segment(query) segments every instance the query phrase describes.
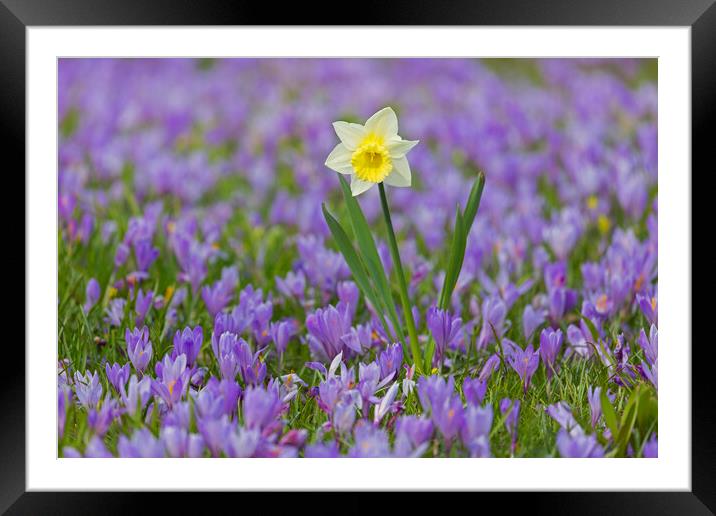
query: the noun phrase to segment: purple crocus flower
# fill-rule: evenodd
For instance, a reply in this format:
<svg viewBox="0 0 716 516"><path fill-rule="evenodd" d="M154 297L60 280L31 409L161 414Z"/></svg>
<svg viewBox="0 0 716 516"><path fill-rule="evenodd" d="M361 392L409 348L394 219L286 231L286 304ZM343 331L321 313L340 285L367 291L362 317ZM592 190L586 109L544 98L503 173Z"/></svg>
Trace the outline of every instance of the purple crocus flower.
<svg viewBox="0 0 716 516"><path fill-rule="evenodd" d="M152 356L152 344L149 340L149 329L145 326L139 331L136 327L131 331L127 328L125 332L125 339L127 346L127 353L130 360L136 371L141 372L147 367Z"/></svg>
<svg viewBox="0 0 716 516"><path fill-rule="evenodd" d="M202 288L201 295L209 313L214 316L220 312L230 303L239 280L237 267L227 267L222 270L222 278L212 286L206 286Z"/></svg>
<svg viewBox="0 0 716 516"><path fill-rule="evenodd" d="M108 381L115 389L118 393L126 384L130 375L130 364L128 363L123 366L119 366L119 364L115 363L110 367L109 362L105 363L105 370Z"/></svg>
<svg viewBox="0 0 716 516"><path fill-rule="evenodd" d="M441 364L446 350L455 347L461 335L462 325L462 319L459 317L454 317L446 310L442 310L432 306L427 313L426 320L427 326L435 342L435 352L433 364Z"/></svg>
<svg viewBox="0 0 716 516"><path fill-rule="evenodd" d="M256 429L249 429L241 427L237 427L234 431L229 432L226 439L226 443L224 447L227 456L234 458L247 458L257 456L262 444L262 437L260 431Z"/></svg>
<svg viewBox="0 0 716 516"><path fill-rule="evenodd" d="M149 400L151 393L151 387L152 381L147 375L140 380L134 375L132 375L127 388L123 385L120 391L120 397L127 413L132 417L137 413L143 410Z"/></svg>
<svg viewBox="0 0 716 516"><path fill-rule="evenodd" d="M572 435L572 434L585 433L575 419L568 404L563 401L547 406L546 411L561 427Z"/></svg>
<svg viewBox="0 0 716 516"><path fill-rule="evenodd" d="M95 278L91 278L88 282L86 288L85 303L83 307L84 312L88 313L95 305L99 299L101 292L99 284Z"/></svg>
<svg viewBox="0 0 716 516"><path fill-rule="evenodd" d="M89 458L112 458L113 456L109 451L105 445L102 437L98 435L95 435L90 438L90 440L84 452L84 457Z"/></svg>
<svg viewBox="0 0 716 516"><path fill-rule="evenodd" d="M175 357L181 354L185 354L187 358L187 365L191 367L195 363L202 346L203 340L203 331L201 326L197 326L193 329L187 327L181 332L177 330L174 337L173 342L174 347L173 352L173 356Z"/></svg>
<svg viewBox="0 0 716 516"><path fill-rule="evenodd" d="M517 373L522 380L524 393L526 394L530 384L531 380L539 365L539 353L533 350L532 345L529 345L524 351L518 348L513 354L507 355L506 360Z"/></svg>
<svg viewBox="0 0 716 516"><path fill-rule="evenodd" d="M130 439L123 435L120 435L117 447L119 457L126 458L156 458L165 456L165 451L163 442L155 438L151 432L145 428L140 428L133 433Z"/></svg>
<svg viewBox="0 0 716 516"><path fill-rule="evenodd" d="M242 406L244 422L246 428L260 430L265 436L281 429L283 424L278 418L282 412L284 407L279 397L277 389L271 388L265 389L261 387L249 387L245 392Z"/></svg>
<svg viewBox="0 0 716 516"><path fill-rule="evenodd" d="M345 435L351 432L356 418L356 407L354 402L350 396L344 395L335 405L331 417L331 427L336 434L341 435Z"/></svg>
<svg viewBox="0 0 716 516"><path fill-rule="evenodd" d="M111 396L108 392L103 400L97 403L95 407L89 409L87 422L90 429L97 435L103 435L106 433L114 419L118 414L116 401Z"/></svg>
<svg viewBox="0 0 716 516"><path fill-rule="evenodd" d="M463 408L461 399L454 391L454 380L452 376L448 378L447 382L437 375L429 377L421 377L418 383L418 396L424 409L429 412L435 425L440 431L447 444L456 436L462 424L463 418Z"/></svg>
<svg viewBox="0 0 716 516"><path fill-rule="evenodd" d="M525 339L529 342L535 330L546 320L543 312L532 307L532 305L527 305L524 310L522 319L523 327L523 332Z"/></svg>
<svg viewBox="0 0 716 516"><path fill-rule="evenodd" d="M218 339L212 338L212 345L216 342L214 349L218 362L221 375L224 379L234 380L240 369L239 358L239 340L236 335L227 331L222 334Z"/></svg>
<svg viewBox="0 0 716 516"><path fill-rule="evenodd" d="M540 335L540 342L539 353L545 366L548 379L551 379L552 375L557 372L556 360L563 342L563 333L558 329L555 331L550 328L544 328Z"/></svg>
<svg viewBox="0 0 716 516"><path fill-rule="evenodd" d="M558 450L561 457L572 458L602 458L604 455L604 450L598 442L595 435L587 435L583 433L571 433L561 428L557 435L556 441Z"/></svg>
<svg viewBox="0 0 716 516"><path fill-rule="evenodd" d="M186 355L182 354L173 359L167 354L162 361L157 363L157 376L161 378L160 380L153 380L151 385L152 393L159 397L167 404L170 409L182 398L188 386L188 371L186 368Z"/></svg>
<svg viewBox="0 0 716 516"><path fill-rule="evenodd" d="M318 309L307 317L305 325L309 333L308 340L309 346L316 359L328 362L340 353L351 349L348 345L353 345L350 336L350 316L345 310L341 312L330 304L326 309ZM359 352L360 348L352 350Z"/></svg>
<svg viewBox="0 0 716 516"><path fill-rule="evenodd" d="M492 354L486 361L478 376L478 379L483 382L487 382L494 371L495 371L499 368L501 363L500 358L497 354Z"/></svg>
<svg viewBox="0 0 716 516"><path fill-rule="evenodd" d="M657 363L658 357L658 331L655 325L653 323L650 328L649 337L643 329L641 329L637 342L642 349L649 364L653 365Z"/></svg>
<svg viewBox="0 0 716 516"><path fill-rule="evenodd" d="M135 241L134 246L134 251L138 272L146 273L151 265L159 255L160 252L158 248L153 247L151 240L147 239L143 239L139 241Z"/></svg>
<svg viewBox="0 0 716 516"><path fill-rule="evenodd" d="M658 301L656 293L651 297L639 294L636 294L636 300L637 304L647 320L651 324L656 326L658 319L657 303Z"/></svg>
<svg viewBox="0 0 716 516"><path fill-rule="evenodd" d="M239 339L236 349L239 366L243 380L246 385L258 385L262 384L266 376L267 370L266 365L261 356L262 349L253 354L248 343L242 339Z"/></svg>
<svg viewBox="0 0 716 516"><path fill-rule="evenodd" d="M297 323L293 320L285 320L274 323L270 323L269 329L269 333L279 356L282 357L286 350L289 342L296 333L297 331Z"/></svg>
<svg viewBox="0 0 716 516"><path fill-rule="evenodd" d="M589 386L587 390L587 396L591 414L591 425L594 430L596 430L600 418L602 414L601 399L601 387L595 387Z"/></svg>
<svg viewBox="0 0 716 516"><path fill-rule="evenodd" d="M72 398L72 393L71 388L67 385L58 385L58 433L59 439L62 439L64 432L67 414L67 410Z"/></svg>
<svg viewBox="0 0 716 516"><path fill-rule="evenodd" d="M257 305L254 312L251 327L254 338L257 345L262 348L266 346L271 341L271 337L269 332L270 328L270 324L273 312L273 304L270 302L265 302Z"/></svg>
<svg viewBox="0 0 716 516"><path fill-rule="evenodd" d="M468 404L478 406L482 404L487 388L487 382L476 378L465 377L463 384L463 393Z"/></svg>
<svg viewBox="0 0 716 516"><path fill-rule="evenodd" d="M380 366L381 375L380 376L382 380L393 375L396 379L403 360L403 351L400 343L396 343L391 345L390 345L379 355L378 362Z"/></svg>
<svg viewBox="0 0 716 516"><path fill-rule="evenodd" d="M566 288L567 272L566 262L562 261L558 262L545 266L544 273L544 280L547 290L547 294L550 320L555 323L561 319L575 304L577 300L576 291Z"/></svg>
<svg viewBox="0 0 716 516"><path fill-rule="evenodd" d="M432 437L434 430L431 420L420 416L411 415L409 416L402 416L397 419L395 427L395 437L394 454L399 457L414 457L421 456L427 448L428 442Z"/></svg>
<svg viewBox="0 0 716 516"><path fill-rule="evenodd" d="M505 418L505 425L510 436L511 440L511 454L514 455L516 447L518 435L518 427L520 404L520 400L516 399L512 400L508 398L503 398L500 403L500 410Z"/></svg>
<svg viewBox="0 0 716 516"><path fill-rule="evenodd" d="M120 243L117 248L115 253L114 264L116 268L121 267L126 261L129 256L131 250L129 246L124 243Z"/></svg>
<svg viewBox="0 0 716 516"><path fill-rule="evenodd" d="M483 301L482 308L482 320L483 322L480 334L477 340L477 350L485 349L489 343L493 341L495 332L499 338L504 334L505 328L505 320L507 313L506 306L500 297L488 297Z"/></svg>
<svg viewBox="0 0 716 516"><path fill-rule="evenodd" d="M122 298L111 299L105 311L106 316L105 321L111 326L117 327L121 326L122 322L124 318L124 314L126 299Z"/></svg>
<svg viewBox="0 0 716 516"><path fill-rule="evenodd" d="M388 436L384 430L365 421L361 420L355 427L354 432L354 439L355 443L348 453L350 457L364 458L379 457L389 457L391 454Z"/></svg>
<svg viewBox="0 0 716 516"><path fill-rule="evenodd" d="M101 399L103 388L100 382L99 375L95 372L86 371L83 376L79 372L75 372L74 379L75 393L79 404L88 409L96 407Z"/></svg>
<svg viewBox="0 0 716 516"><path fill-rule="evenodd" d="M154 293L150 291L145 294L141 288L137 292L135 303L136 321L136 325L142 325L147 314L152 305Z"/></svg>
<svg viewBox="0 0 716 516"><path fill-rule="evenodd" d="M470 453L470 457L491 457L489 438L493 417L493 410L491 406L482 407L469 405L464 412L464 422L460 431L461 440Z"/></svg>
<svg viewBox="0 0 716 516"><path fill-rule="evenodd" d="M335 441L327 443L316 443L306 446L304 453L305 458L335 458L340 455L338 445Z"/></svg>
<svg viewBox="0 0 716 516"><path fill-rule="evenodd" d="M282 295L288 298L294 298L301 302L303 301L305 293L306 283L306 277L302 271L294 272L290 270L285 278L276 277L276 287Z"/></svg>
<svg viewBox="0 0 716 516"><path fill-rule="evenodd" d="M160 438L166 451L167 457L180 458L186 457L195 458L203 457L204 445L204 441L201 435L197 434L191 434L184 428L173 426L163 426L160 430Z"/></svg>
<svg viewBox="0 0 716 516"><path fill-rule="evenodd" d="M206 446L214 457L218 457L221 453L227 443L229 436L233 430L232 424L225 414L218 418L196 418L197 427Z"/></svg>
<svg viewBox="0 0 716 516"><path fill-rule="evenodd" d="M652 434L648 441L644 444L642 454L643 458L658 458L658 442L656 434L652 432Z"/></svg>
<svg viewBox="0 0 716 516"><path fill-rule="evenodd" d="M337 283L337 293L339 302L348 306L352 318L354 318L357 310L360 292L356 284L351 281L345 281Z"/></svg>

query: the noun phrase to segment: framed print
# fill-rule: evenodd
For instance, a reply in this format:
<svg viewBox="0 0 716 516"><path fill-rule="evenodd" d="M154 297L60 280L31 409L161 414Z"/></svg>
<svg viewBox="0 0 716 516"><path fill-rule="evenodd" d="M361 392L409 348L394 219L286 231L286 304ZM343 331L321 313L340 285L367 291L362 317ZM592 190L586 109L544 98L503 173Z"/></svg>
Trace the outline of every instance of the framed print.
<svg viewBox="0 0 716 516"><path fill-rule="evenodd" d="M12 513L97 511L111 500L128 504L133 491L481 491L529 491L534 511L709 514L715 507L713 413L708 401L711 349L693 334L692 289L692 169L706 166L706 129L713 120L715 6L691 1L679 7L641 2L605 5L544 3L543 11L516 1L479 13L473 4L385 11L379 25L358 15L352 25L280 25L289 14L174 5L170 12L111 2L103 9L78 1L62 7L35 2L3 6L4 118L26 179L26 348L8 358L3 484L2 507Z"/></svg>

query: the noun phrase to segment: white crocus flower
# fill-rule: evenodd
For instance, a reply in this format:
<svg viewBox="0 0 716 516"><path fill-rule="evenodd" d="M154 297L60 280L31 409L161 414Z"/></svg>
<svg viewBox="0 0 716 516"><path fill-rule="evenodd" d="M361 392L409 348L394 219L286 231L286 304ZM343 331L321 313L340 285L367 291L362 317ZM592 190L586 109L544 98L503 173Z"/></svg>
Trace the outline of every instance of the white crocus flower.
<svg viewBox="0 0 716 516"><path fill-rule="evenodd" d="M382 109L369 118L364 125L339 121L332 124L341 141L328 156L325 165L339 173L351 176L351 191L354 197L366 191L375 184L383 182L389 186L404 187L411 187L411 171L405 154L419 142L404 140L398 135L398 122L396 114L389 106Z"/></svg>

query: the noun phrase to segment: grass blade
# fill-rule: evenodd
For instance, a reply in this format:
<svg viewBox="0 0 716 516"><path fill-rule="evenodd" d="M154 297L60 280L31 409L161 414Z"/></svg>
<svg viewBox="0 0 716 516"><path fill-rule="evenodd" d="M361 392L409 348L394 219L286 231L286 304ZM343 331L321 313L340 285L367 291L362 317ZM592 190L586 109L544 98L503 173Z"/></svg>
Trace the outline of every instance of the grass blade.
<svg viewBox="0 0 716 516"><path fill-rule="evenodd" d="M401 340L405 343L404 333L400 324L394 299L390 290L390 286L367 222L358 202L352 194L348 183L342 175L338 175L351 222L352 227L355 234L359 249L365 261L367 272L373 280L377 294L382 300L384 306L387 310L388 316Z"/></svg>

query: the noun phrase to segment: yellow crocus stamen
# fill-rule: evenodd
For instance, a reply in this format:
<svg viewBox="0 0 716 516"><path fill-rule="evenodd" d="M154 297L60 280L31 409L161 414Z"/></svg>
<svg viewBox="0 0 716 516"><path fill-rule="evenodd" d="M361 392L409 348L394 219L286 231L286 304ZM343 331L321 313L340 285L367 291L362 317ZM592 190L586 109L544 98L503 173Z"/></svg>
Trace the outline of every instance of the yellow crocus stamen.
<svg viewBox="0 0 716 516"><path fill-rule="evenodd" d="M165 301L168 302L172 297L175 290L175 286L168 286L165 291L164 296Z"/></svg>
<svg viewBox="0 0 716 516"><path fill-rule="evenodd" d="M601 215L598 217L597 224L598 228L601 233L606 234L609 230L611 226L611 222L607 216L605 215Z"/></svg>
<svg viewBox="0 0 716 516"><path fill-rule="evenodd" d="M110 287L109 290L108 296L110 299L117 295L118 290L114 287Z"/></svg>
<svg viewBox="0 0 716 516"><path fill-rule="evenodd" d="M597 208L598 204L598 200L597 196L593 195L590 195L587 199L587 207L591 210L593 210Z"/></svg>
<svg viewBox="0 0 716 516"><path fill-rule="evenodd" d="M382 138L370 133L354 151L351 158L351 164L355 171L358 178L362 180L377 183L382 182L388 175L393 168L392 160Z"/></svg>

